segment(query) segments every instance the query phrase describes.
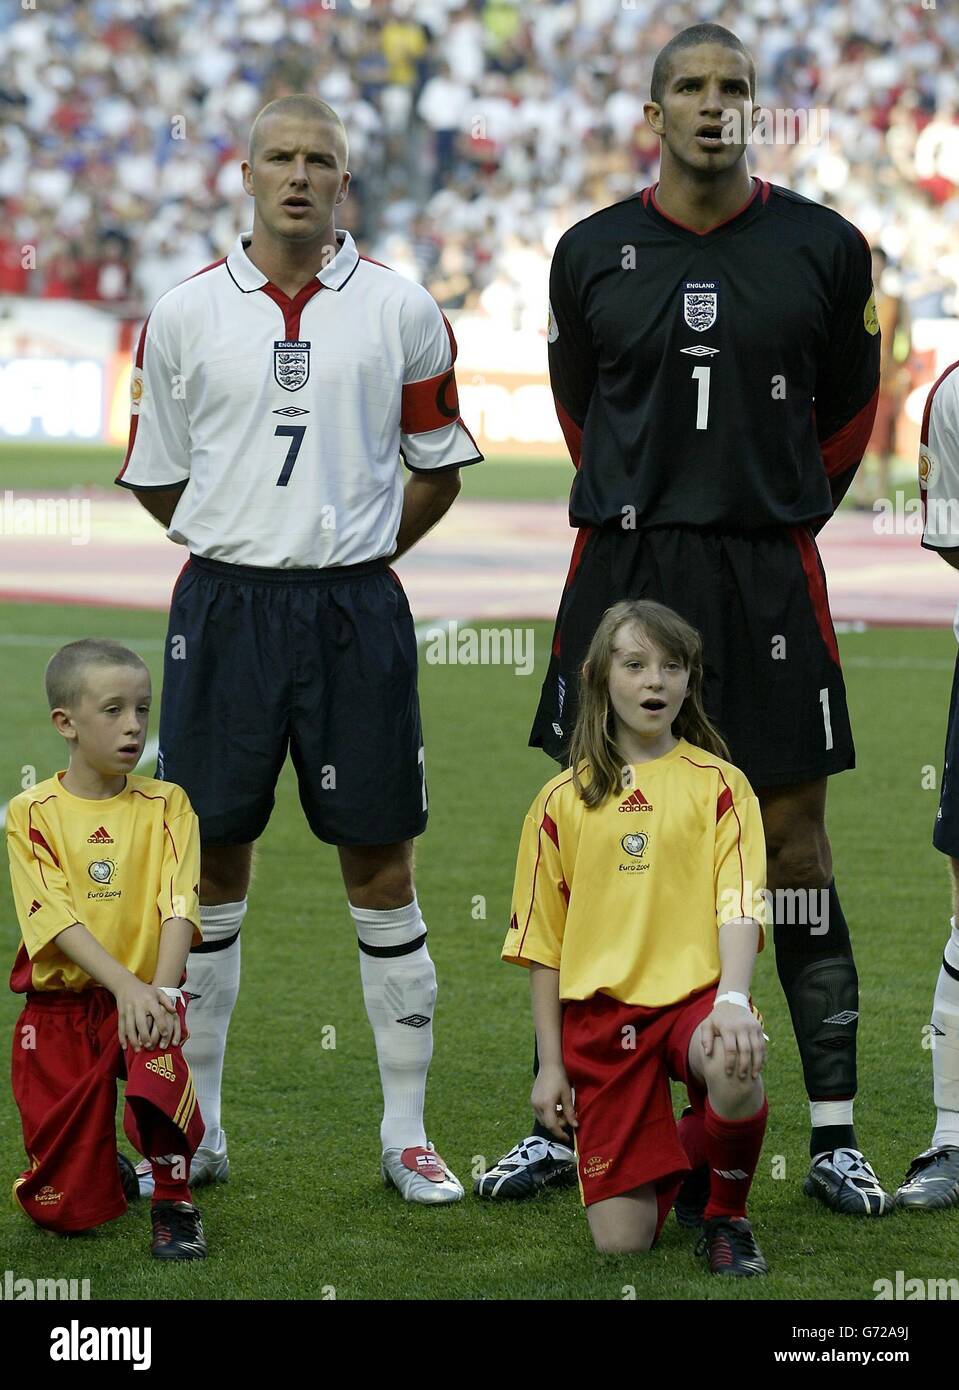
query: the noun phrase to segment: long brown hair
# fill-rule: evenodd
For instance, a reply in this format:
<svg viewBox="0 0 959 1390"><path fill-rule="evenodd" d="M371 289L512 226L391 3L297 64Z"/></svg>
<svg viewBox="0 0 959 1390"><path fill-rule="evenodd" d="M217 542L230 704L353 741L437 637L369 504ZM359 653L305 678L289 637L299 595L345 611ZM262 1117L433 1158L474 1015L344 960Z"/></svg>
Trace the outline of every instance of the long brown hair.
<svg viewBox="0 0 959 1390"><path fill-rule="evenodd" d="M670 608L651 600L630 600L619 602L606 610L592 639L580 675L578 712L570 743L569 756L575 789L588 807L596 807L623 785L623 758L614 741L613 724L608 689L615 637L624 624L635 623L646 638L689 671L688 693L672 725L672 734L729 761L730 752L723 738L705 714L702 699L703 675L702 641L700 633ZM585 759L592 776L587 784L580 779L581 765Z"/></svg>

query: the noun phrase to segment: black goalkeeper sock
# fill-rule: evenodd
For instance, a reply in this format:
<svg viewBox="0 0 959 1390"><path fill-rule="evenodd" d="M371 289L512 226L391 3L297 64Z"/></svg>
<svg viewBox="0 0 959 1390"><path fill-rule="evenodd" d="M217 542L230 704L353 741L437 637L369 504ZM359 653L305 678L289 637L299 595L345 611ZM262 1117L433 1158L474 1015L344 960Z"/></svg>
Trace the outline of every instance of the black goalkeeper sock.
<svg viewBox="0 0 959 1390"><path fill-rule="evenodd" d="M854 1126L850 1124L815 1126L811 1132L809 1147L810 1158L814 1158L818 1155L839 1148L859 1149Z"/></svg>
<svg viewBox="0 0 959 1390"><path fill-rule="evenodd" d="M532 1135L548 1141L558 1142L555 1134L551 1133L538 1119L534 1119L534 1123L531 1132ZM572 1132L567 1126L564 1126L565 1141L571 1149L574 1145L574 1140Z"/></svg>

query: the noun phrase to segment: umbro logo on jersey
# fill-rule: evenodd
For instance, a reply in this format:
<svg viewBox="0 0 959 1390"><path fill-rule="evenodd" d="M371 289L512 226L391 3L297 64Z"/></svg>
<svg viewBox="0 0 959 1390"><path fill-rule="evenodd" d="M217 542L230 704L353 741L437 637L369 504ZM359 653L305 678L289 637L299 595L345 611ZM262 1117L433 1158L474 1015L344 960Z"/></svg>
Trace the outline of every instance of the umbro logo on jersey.
<svg viewBox="0 0 959 1390"><path fill-rule="evenodd" d="M309 379L311 342L307 340L274 340L274 373L277 383L287 391L296 391L302 388Z"/></svg>
<svg viewBox="0 0 959 1390"><path fill-rule="evenodd" d="M87 843L96 844L113 844L114 840L109 834L105 827L101 826L89 837Z"/></svg>
<svg viewBox="0 0 959 1390"><path fill-rule="evenodd" d="M637 789L622 803L618 807L619 812L651 812L653 809L652 805L646 801L641 792Z"/></svg>
<svg viewBox="0 0 959 1390"><path fill-rule="evenodd" d="M430 1018L421 1014L415 1013L410 1015L396 1020L397 1023L402 1024L416 1028L420 1028L426 1025L430 1022Z"/></svg>
<svg viewBox="0 0 959 1390"><path fill-rule="evenodd" d="M680 349L681 353L698 356L718 355L720 350L706 345L697 345Z"/></svg>
<svg viewBox="0 0 959 1390"><path fill-rule="evenodd" d="M276 413L285 416L292 417L310 413L308 410L290 406L273 410L272 413Z"/></svg>
<svg viewBox="0 0 959 1390"><path fill-rule="evenodd" d="M859 1013L849 1010L845 1010L831 1016L823 1019L822 1022L828 1024L846 1025L854 1021L859 1017Z"/></svg>
<svg viewBox="0 0 959 1390"><path fill-rule="evenodd" d="M146 1062L146 1068L164 1079L172 1082L176 1079L173 1067L173 1060L171 1054L165 1054L161 1056Z"/></svg>
<svg viewBox="0 0 959 1390"><path fill-rule="evenodd" d="M41 903L35 899L34 899L29 910L28 916L32 916L37 911L41 910Z"/></svg>

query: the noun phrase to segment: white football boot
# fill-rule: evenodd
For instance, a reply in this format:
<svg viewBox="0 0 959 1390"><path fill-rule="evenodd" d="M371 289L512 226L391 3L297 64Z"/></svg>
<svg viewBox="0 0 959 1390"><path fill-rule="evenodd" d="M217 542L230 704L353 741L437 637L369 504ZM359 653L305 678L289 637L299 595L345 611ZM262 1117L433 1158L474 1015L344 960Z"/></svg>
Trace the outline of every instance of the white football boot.
<svg viewBox="0 0 959 1390"><path fill-rule="evenodd" d="M462 1185L428 1140L426 1146L387 1149L382 1153L381 1171L385 1187L395 1187L406 1201L428 1205L456 1202L465 1195Z"/></svg>

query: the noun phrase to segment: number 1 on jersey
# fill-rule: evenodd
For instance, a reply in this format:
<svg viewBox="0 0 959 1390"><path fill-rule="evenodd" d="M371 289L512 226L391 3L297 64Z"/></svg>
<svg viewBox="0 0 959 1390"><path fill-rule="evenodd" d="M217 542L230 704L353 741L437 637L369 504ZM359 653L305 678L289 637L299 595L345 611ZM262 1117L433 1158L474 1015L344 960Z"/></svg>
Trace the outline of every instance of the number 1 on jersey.
<svg viewBox="0 0 959 1390"><path fill-rule="evenodd" d="M709 389L710 367L700 365L693 369L692 376L698 383L696 429L704 431L707 427L709 400Z"/></svg>
<svg viewBox="0 0 959 1390"><path fill-rule="evenodd" d="M306 426L278 425L275 430L275 437L290 437L291 442L276 485L285 487L288 483L306 430Z"/></svg>

